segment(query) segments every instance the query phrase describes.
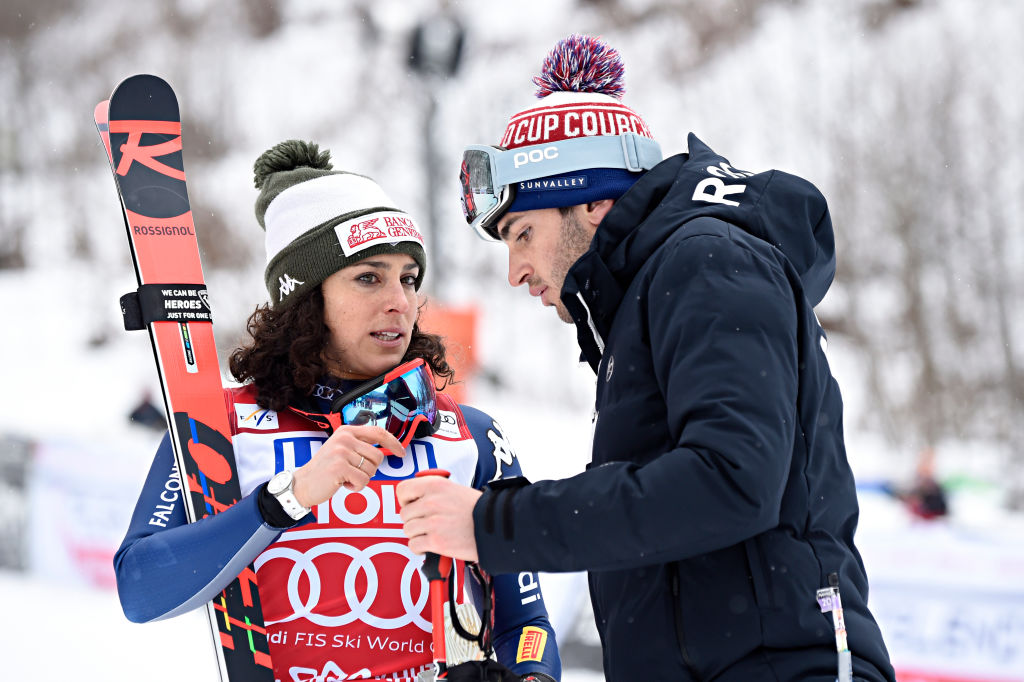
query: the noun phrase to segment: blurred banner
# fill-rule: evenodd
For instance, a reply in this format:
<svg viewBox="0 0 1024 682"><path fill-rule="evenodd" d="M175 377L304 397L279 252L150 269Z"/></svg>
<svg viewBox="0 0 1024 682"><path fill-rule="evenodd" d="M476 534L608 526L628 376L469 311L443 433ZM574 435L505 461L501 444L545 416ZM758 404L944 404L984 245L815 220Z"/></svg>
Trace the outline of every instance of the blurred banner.
<svg viewBox="0 0 1024 682"><path fill-rule="evenodd" d="M431 301L423 308L419 321L422 330L442 336L446 347L448 364L455 370L455 378L457 382L446 387L443 391L460 403L465 403L467 399L467 387L478 367L478 357L476 351L476 326L479 315L477 309L472 306L454 307Z"/></svg>
<svg viewBox="0 0 1024 682"><path fill-rule="evenodd" d="M114 587L113 556L125 533L147 468L157 443L137 451L124 442L91 442L54 440L39 442L29 469L27 487L29 511L26 532L27 569L38 576L68 585L84 585L109 588Z"/></svg>
<svg viewBox="0 0 1024 682"><path fill-rule="evenodd" d="M1011 541L1013 534L995 524L993 528L981 530L956 527L943 522L920 522L888 531L873 529L858 533L857 542L868 569L870 584L869 604L882 629L899 682L1024 682L1024 543Z"/></svg>

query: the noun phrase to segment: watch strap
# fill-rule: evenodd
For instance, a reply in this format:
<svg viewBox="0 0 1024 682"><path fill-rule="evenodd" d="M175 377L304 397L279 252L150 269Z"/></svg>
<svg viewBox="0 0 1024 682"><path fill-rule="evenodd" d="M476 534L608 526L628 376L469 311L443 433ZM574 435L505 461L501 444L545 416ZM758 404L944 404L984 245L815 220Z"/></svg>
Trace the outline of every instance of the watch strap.
<svg viewBox="0 0 1024 682"><path fill-rule="evenodd" d="M260 512L265 522L272 527L280 529L287 529L296 525L296 521L290 517L284 509L279 500L268 491L267 484L263 484L259 489L257 496L257 501Z"/></svg>
<svg viewBox="0 0 1024 682"><path fill-rule="evenodd" d="M294 494L293 488L294 478L291 470L277 474L277 476L287 475L290 480L286 488L279 492L271 493L288 516L296 522L311 512L310 508L301 505Z"/></svg>

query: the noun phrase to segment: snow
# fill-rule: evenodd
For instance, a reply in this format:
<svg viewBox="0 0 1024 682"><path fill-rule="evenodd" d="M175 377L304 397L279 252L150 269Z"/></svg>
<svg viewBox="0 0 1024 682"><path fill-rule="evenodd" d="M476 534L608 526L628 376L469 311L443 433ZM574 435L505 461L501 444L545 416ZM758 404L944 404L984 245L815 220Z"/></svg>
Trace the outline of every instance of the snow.
<svg viewBox="0 0 1024 682"><path fill-rule="evenodd" d="M0 618L0 637L5 653L5 679L58 681L67 679L125 681L141 679L167 681L219 682L215 668L209 623L203 611L195 611L167 621L143 625L132 624L125 619L112 592L64 584L9 572L0 572L0 591L9 614L24 616ZM59 655L55 655L55 646L59 646Z"/></svg>
<svg viewBox="0 0 1024 682"><path fill-rule="evenodd" d="M415 215L426 214L419 161L426 88L403 68L405 34L439 1L413 11L401 0L355 3L366 12L341 12L328 0L283 5L281 30L259 40L245 31L243 4L190 0L175 3L177 32L149 34L164 15L156 4L136 3L128 14L115 3L84 2L81 11L57 15L17 57L1 52L0 86L9 93L31 68L32 87L67 89L57 107L49 96L24 99L25 111L0 102L0 116L31 126L31 151L0 124L0 219L26 226L27 271L0 270L0 299L6 303L0 374L0 433L44 443L38 466L49 466L52 484L76 486L77 516L103 519L104 532L89 539L111 552L127 521L155 443L154 434L126 424L125 415L144 394L160 395L147 336L122 332L117 299L135 286L109 173L90 125L91 107L128 73L151 72L167 76L179 93L186 121L186 163L197 224L221 224L233 234L238 267L207 270L223 358L253 304L264 299L262 238L252 218L251 162L265 147L288 137L313 138L332 150L338 167L370 174ZM454 2L470 31L459 77L429 84L440 102L438 143L448 167L464 143L494 141L509 114L530 101L532 71L555 40L574 30L604 35L626 59L626 101L646 118L668 154L683 150L687 130L741 158L743 168L781 167L813 178L824 188L841 187L845 159L829 159L823 139L838 133L867 138L897 94L874 70L891 69L927 108L938 52L959 54L971 84L1014 82L1021 7L1011 0L935 0L889 24L881 41L845 3L763 3L759 27L709 62L686 21L669 18L665 26L627 30L594 7L609 3L554 4L540 0L522 0L499 18ZM910 444L894 445L861 418L869 411L866 359L839 335L830 341L829 358L845 398L848 455L862 489L858 541L872 580L874 603L896 659L919 664L922 650L951 673L1024 681L1024 634L1003 614L1024 607L1024 518L1005 511L1006 451L981 440L944 442L936 447L939 477L958 480L949 521L924 525L877 486L911 479L916 451ZM578 364L574 332L504 281L504 251L469 237L458 214L454 174L445 173L434 255L459 264L430 298L480 307L477 351L483 367L501 383L474 382L471 402L498 418L531 480L570 476L584 469L589 454L593 374ZM0 643L6 680L136 680L215 680L205 617L200 612L141 627L124 620L107 577L69 576L64 567L34 560L34 572L0 572ZM541 576L558 634L593 642L581 576ZM991 123L1021 120L1024 96L1008 84L990 106L957 111L985 141L1002 131ZM1020 137L997 158L981 154L960 159L980 176L1021 177ZM883 279L861 293L867 322L887 320L899 306ZM42 536L57 538L64 499L36 500L55 513L32 519ZM67 161L44 185L8 171L16 155L26 170L38 172L57 157ZM889 381L909 391L912 362L892 365ZM850 293L837 287L821 308L846 312ZM96 146L88 157L61 157L85 136ZM640 13L660 7L654 0L628 0L618 10ZM0 494L0 528L19 511ZM998 192L1004 204L1020 207L1019 186ZM593 671L569 670L567 682L601 680ZM235 145L220 155L205 151L224 145L217 131L228 131ZM878 232L882 252L896 258L891 236ZM1019 240L1009 244L1008 263L1022 263ZM60 660L49 655L55 634L63 646ZM923 159L940 146L931 141L920 149ZM975 265L955 258L949 267L964 269ZM84 240L90 260L75 251Z"/></svg>

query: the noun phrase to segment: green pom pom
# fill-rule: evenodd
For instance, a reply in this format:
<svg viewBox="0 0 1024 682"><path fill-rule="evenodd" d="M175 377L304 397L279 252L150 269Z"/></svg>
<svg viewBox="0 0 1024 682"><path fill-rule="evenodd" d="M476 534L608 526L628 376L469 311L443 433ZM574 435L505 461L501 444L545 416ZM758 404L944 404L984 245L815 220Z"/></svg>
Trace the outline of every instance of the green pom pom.
<svg viewBox="0 0 1024 682"><path fill-rule="evenodd" d="M267 178L275 172L288 171L302 166L323 170L332 170L333 166L330 162L330 153L327 149L321 152L316 143L292 139L280 143L263 153L256 161L254 165L254 184L257 189L262 189Z"/></svg>

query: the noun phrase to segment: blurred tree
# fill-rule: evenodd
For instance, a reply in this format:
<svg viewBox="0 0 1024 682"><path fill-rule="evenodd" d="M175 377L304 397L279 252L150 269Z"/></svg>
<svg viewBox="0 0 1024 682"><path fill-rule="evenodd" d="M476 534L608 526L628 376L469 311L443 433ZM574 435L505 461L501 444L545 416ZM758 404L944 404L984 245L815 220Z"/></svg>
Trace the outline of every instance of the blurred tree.
<svg viewBox="0 0 1024 682"><path fill-rule="evenodd" d="M1024 251L1024 235L1019 228L1024 181L1018 171L1020 162L1005 151L1021 148L1022 112L1004 104L1001 89L1008 75L1002 57L973 49L972 34L943 33L948 49L928 51L919 61L891 58L889 53L898 39L881 27L871 56L872 78L851 80L843 102L836 103L837 124L832 126L831 153L836 160L832 199L843 222L836 225L842 262L836 280L846 302L839 327L867 357L868 384L873 394L867 417L895 442L917 446L949 440L1001 441L1014 453L1006 467L1021 488L1024 465L1024 385L1020 365L1024 355L1020 303L1024 275L1019 258Z"/></svg>
<svg viewBox="0 0 1024 682"><path fill-rule="evenodd" d="M651 26L685 26L685 31L675 37L671 31L664 32L663 36L677 38L681 35L693 45L689 49L666 50L663 57L685 68L692 68L708 61L739 43L758 27L761 14L775 4L799 4L803 0L733 0L729 2L708 2L704 0L677 0L673 2L662 2L654 0L648 2L626 3L615 0L580 0L581 6L594 8L610 25L629 31L636 31Z"/></svg>
<svg viewBox="0 0 1024 682"><path fill-rule="evenodd" d="M23 190L24 168L19 150L19 136L30 124L16 94L25 92L31 78L26 46L31 40L51 19L68 11L76 4L73 0L56 0L44 3L31 0L6 0L0 7L0 88L7 96L0 97L0 269L19 269L27 266L25 235L30 223L23 204L7 200Z"/></svg>
<svg viewBox="0 0 1024 682"><path fill-rule="evenodd" d="M241 4L245 18L253 36L260 39L266 38L272 35L282 26L283 18L279 3L272 0L250 0Z"/></svg>

